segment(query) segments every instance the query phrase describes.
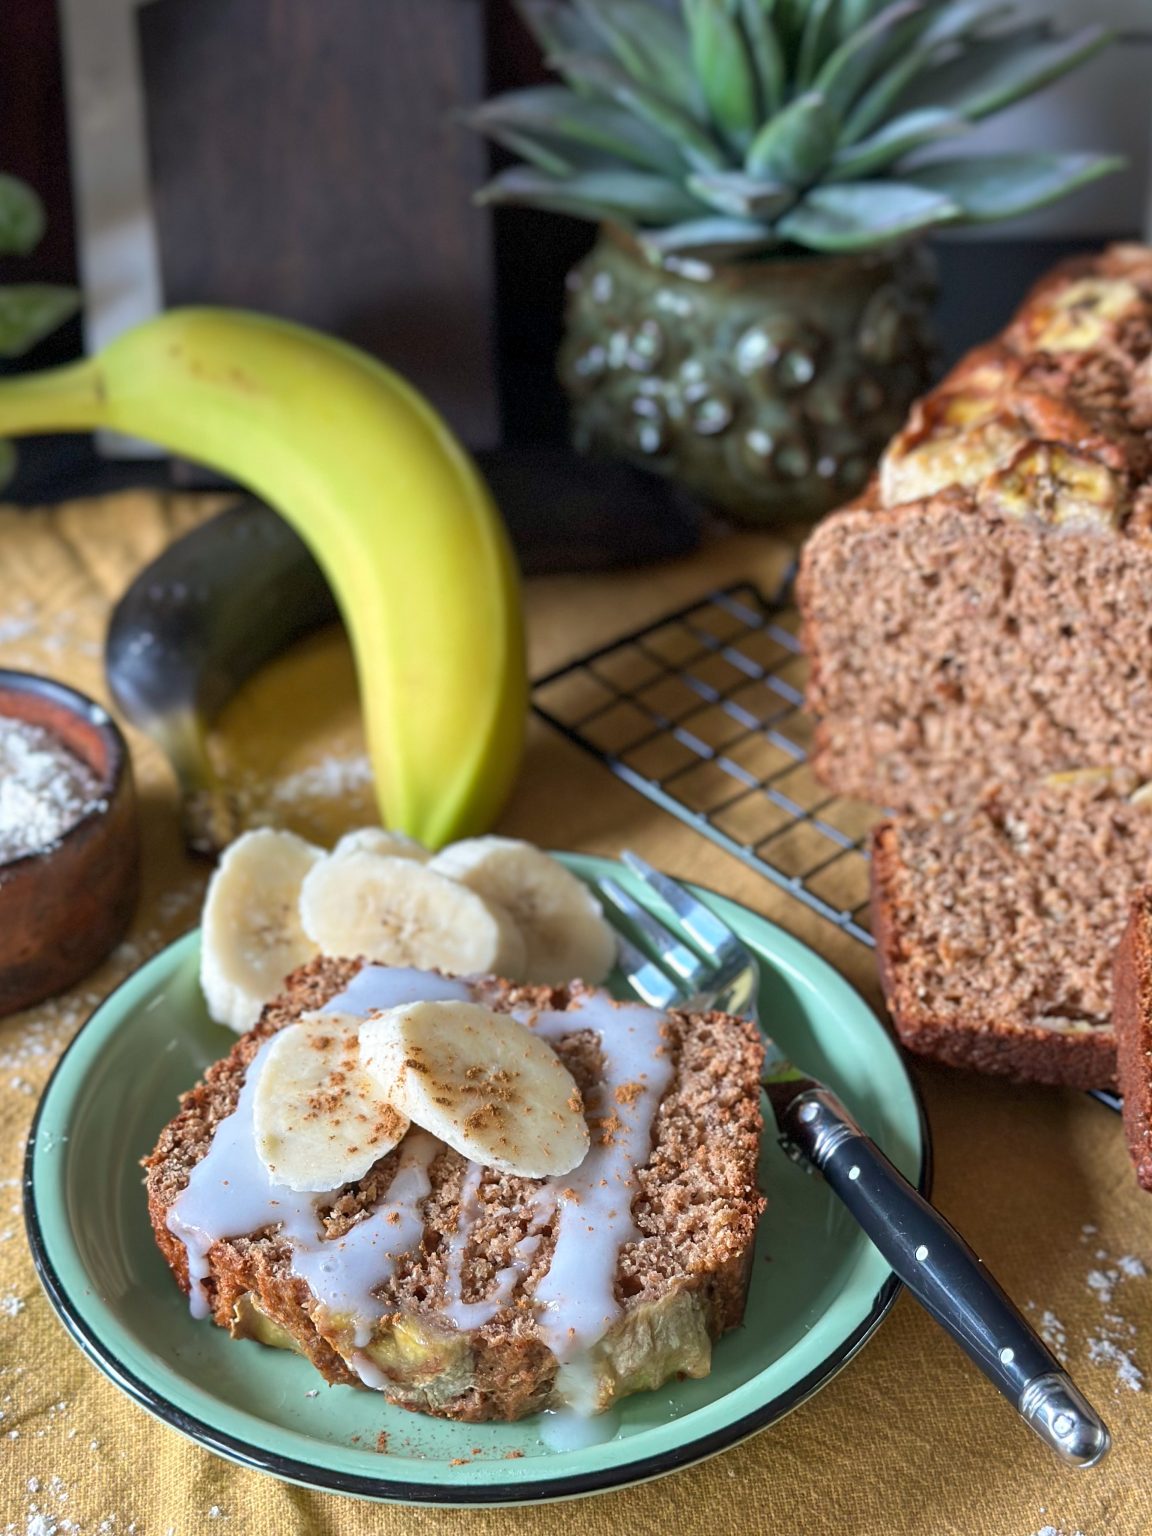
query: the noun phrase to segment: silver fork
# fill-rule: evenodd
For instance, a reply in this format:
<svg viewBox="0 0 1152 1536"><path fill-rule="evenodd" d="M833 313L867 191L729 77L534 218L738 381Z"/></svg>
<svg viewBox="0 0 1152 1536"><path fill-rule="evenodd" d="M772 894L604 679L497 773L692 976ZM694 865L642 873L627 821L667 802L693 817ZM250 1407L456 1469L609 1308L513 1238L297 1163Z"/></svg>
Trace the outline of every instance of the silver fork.
<svg viewBox="0 0 1152 1536"><path fill-rule="evenodd" d="M791 1157L819 1171L910 1291L1010 1401L1027 1424L1064 1460L1082 1468L1099 1464L1110 1447L1110 1433L1094 1409L975 1254L943 1216L923 1198L863 1131L831 1089L794 1067L762 1028L765 1050L763 1088L775 1118L782 1146ZM610 907L645 944L646 953L616 924L620 969L636 996L655 1008L718 1009L758 1021L759 969L756 958L718 916L683 886L652 868L636 854L625 850L621 859L674 914L676 929L659 919L611 878L598 883Z"/></svg>

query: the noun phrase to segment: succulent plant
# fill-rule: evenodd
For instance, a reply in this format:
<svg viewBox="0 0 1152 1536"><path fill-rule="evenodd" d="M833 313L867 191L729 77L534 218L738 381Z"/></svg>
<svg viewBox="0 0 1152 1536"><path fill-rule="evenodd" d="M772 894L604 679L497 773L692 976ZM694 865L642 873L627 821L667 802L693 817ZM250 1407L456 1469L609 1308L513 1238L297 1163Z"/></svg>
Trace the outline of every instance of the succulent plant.
<svg viewBox="0 0 1152 1536"><path fill-rule="evenodd" d="M1117 167L1117 159L1091 154L1024 153L938 158L935 146L1057 79L1096 53L1109 39L1097 25L1066 34L1000 0L680 0L519 0L521 14L563 82L522 89L494 98L471 115L473 125L527 162L500 172L478 195L485 202L523 204L631 226L651 253L721 258L765 253L779 247L848 252L886 245L939 225L1004 219L1040 206Z"/></svg>

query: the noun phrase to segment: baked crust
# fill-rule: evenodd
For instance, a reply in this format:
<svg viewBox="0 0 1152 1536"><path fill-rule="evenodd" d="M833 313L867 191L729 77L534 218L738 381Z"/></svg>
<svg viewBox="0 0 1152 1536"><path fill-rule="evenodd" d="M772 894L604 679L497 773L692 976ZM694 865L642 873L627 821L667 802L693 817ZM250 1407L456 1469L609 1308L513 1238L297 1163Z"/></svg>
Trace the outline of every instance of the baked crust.
<svg viewBox="0 0 1152 1536"><path fill-rule="evenodd" d="M667 1040L677 1054L676 1074L658 1113L652 1155L640 1174L632 1212L642 1237L621 1252L615 1284L623 1315L608 1337L602 1407L631 1391L654 1388L672 1374L706 1375L712 1341L742 1321L757 1223L764 1202L755 1183L760 1137L759 1081L764 1051L754 1024L725 1015L668 1014ZM465 1332L436 1320L434 1298L441 1233L454 1227L465 1160L446 1148L431 1165L432 1192L425 1204L425 1236L387 1300L379 1353L371 1356L388 1380L385 1396L397 1405L462 1421L514 1420L549 1406L556 1375L556 1359L538 1336L531 1307L518 1295L485 1326ZM188 1092L145 1163L149 1216L160 1250L184 1293L190 1291L185 1245L167 1228L167 1214L211 1141L216 1125L235 1108L246 1069L266 1037L346 987L361 962L321 959L296 971L253 1029ZM267 1337L269 1322L332 1383L364 1385L339 1352L340 1336L322 1316L308 1285L291 1272L290 1251L274 1232L215 1242L208 1256L212 1321L238 1336ZM580 988L522 987L493 979L483 985L489 1006L563 1009ZM375 1205L388 1186L394 1153L356 1184L345 1189L327 1219L346 1222ZM539 1181L506 1179L510 1216Z"/></svg>
<svg viewBox="0 0 1152 1536"><path fill-rule="evenodd" d="M1132 900L1129 920L1116 953L1114 969L1114 1002L1113 1019L1116 1038L1119 1086L1123 1095L1123 1123L1129 1152L1139 1184L1152 1192L1152 887L1144 887Z"/></svg>

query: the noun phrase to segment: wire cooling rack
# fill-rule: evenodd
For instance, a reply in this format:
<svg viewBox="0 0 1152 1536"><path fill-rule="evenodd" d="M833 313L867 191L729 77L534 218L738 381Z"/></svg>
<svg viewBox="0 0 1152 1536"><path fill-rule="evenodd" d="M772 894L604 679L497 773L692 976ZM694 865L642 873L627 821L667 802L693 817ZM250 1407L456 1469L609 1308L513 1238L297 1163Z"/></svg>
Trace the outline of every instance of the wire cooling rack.
<svg viewBox="0 0 1152 1536"><path fill-rule="evenodd" d="M740 857L744 862L865 946L873 946L868 920L867 831L882 814L860 802L830 794L815 778L807 759L812 726L802 710L805 665L798 636L799 613L784 600L768 600L752 584L739 584L716 592L540 678L534 686L534 707L545 720L610 767L623 781Z"/></svg>
<svg viewBox="0 0 1152 1536"><path fill-rule="evenodd" d="M805 664L798 635L799 615L785 598L769 600L749 583L722 589L536 680L533 703L538 714L637 790L739 857L749 866L865 946L874 947L868 911L868 832L883 813L861 802L828 793L813 774L807 758L812 724L802 711ZM1120 1110L1119 1095L1101 1090L1091 1094L1112 1110Z"/></svg>

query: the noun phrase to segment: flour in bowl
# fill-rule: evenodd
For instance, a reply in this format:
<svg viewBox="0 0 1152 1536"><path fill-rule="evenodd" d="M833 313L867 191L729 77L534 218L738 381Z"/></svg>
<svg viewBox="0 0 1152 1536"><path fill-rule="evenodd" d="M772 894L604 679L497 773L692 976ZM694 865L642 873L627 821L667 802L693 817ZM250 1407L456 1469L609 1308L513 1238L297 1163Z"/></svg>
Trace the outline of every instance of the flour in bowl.
<svg viewBox="0 0 1152 1536"><path fill-rule="evenodd" d="M0 715L0 865L50 847L101 801L101 785L92 771L51 732L16 718Z"/></svg>

